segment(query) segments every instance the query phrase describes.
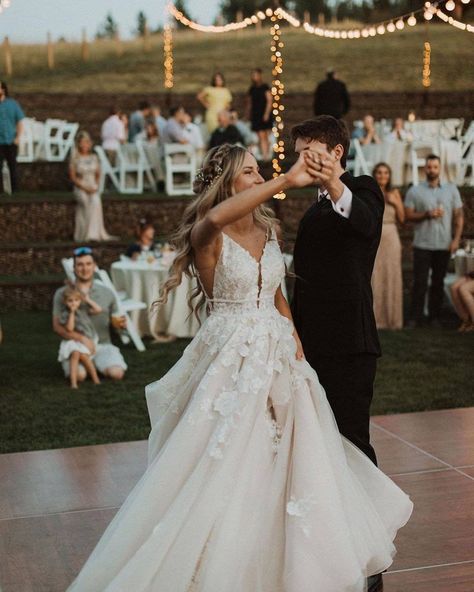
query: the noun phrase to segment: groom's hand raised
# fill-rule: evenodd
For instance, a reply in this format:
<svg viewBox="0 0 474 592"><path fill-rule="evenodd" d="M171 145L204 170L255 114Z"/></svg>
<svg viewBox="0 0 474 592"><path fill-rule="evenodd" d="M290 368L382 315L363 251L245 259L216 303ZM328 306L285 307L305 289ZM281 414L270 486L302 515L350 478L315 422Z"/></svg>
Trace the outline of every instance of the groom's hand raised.
<svg viewBox="0 0 474 592"><path fill-rule="evenodd" d="M319 149L307 149L302 152L308 172L312 176L316 183L326 187L334 181L338 179L338 172L336 168L337 159L327 151Z"/></svg>

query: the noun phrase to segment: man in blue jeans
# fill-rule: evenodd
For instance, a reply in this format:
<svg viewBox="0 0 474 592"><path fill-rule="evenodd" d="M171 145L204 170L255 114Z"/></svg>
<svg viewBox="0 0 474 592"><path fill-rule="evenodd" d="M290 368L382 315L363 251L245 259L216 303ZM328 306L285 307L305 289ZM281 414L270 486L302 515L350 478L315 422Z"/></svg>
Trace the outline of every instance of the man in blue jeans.
<svg viewBox="0 0 474 592"><path fill-rule="evenodd" d="M22 121L25 116L18 102L9 97L8 89L7 85L4 81L0 81L0 183L2 178L1 172L3 167L3 161L7 161L10 176L11 189L14 193L17 189L17 181L16 160L18 149L19 141L23 126Z"/></svg>
<svg viewBox="0 0 474 592"><path fill-rule="evenodd" d="M444 287L444 281L450 257L459 247L464 222L461 197L458 189L454 184L440 181L440 158L432 153L427 157L425 167L426 181L410 188L405 199L406 219L415 223L414 236L414 249L413 288L410 327L417 327L422 325L424 321L423 313L430 269L431 271L431 283L428 303L429 321L432 326L439 326ZM452 231L454 221L454 237Z"/></svg>

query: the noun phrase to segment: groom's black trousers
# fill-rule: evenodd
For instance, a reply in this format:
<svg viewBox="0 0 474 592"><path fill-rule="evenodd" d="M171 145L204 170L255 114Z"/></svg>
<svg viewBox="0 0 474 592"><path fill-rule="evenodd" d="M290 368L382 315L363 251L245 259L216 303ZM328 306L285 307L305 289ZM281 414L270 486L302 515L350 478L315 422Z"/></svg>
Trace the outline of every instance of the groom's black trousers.
<svg viewBox="0 0 474 592"><path fill-rule="evenodd" d="M366 353L331 356L327 356L305 352L307 360L317 373L320 381L326 392L326 396L333 411L340 433L348 439L377 464L375 452L370 443L369 423L370 419L370 407L373 396L373 386L376 370L376 355Z"/></svg>

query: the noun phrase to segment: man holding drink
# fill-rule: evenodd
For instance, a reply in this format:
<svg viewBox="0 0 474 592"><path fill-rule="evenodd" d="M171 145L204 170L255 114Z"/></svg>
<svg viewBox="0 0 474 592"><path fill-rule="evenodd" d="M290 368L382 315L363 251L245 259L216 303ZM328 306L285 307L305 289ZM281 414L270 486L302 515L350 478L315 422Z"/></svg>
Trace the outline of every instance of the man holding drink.
<svg viewBox="0 0 474 592"><path fill-rule="evenodd" d="M110 338L110 323L116 330L125 328L126 320L119 312L116 300L111 290L99 283L94 281L94 274L96 267L92 249L88 247L79 247L73 251L74 263L75 285L84 296L84 307L88 298L92 300L100 307L100 312L93 314L89 311L90 317L98 336L98 344L94 343L84 335L73 331L69 331L60 322L60 316L63 288L59 288L54 295L53 304L53 330L63 339L72 339L82 342L93 354L93 361L98 371L105 377L120 381L124 376L127 366L118 347L112 344ZM85 369L80 366L78 373L78 380L84 380L86 376ZM69 365L66 360L63 364L64 373L67 377L69 370Z"/></svg>
<svg viewBox="0 0 474 592"><path fill-rule="evenodd" d="M425 171L426 181L410 188L406 195L405 204L406 220L414 222L414 242L413 289L410 327L417 327L422 325L424 321L423 314L429 274L431 268L431 283L428 302L429 322L432 326L440 326L439 320L443 298L445 276L450 257L458 249L464 222L461 197L455 184L440 181L440 158L431 153L426 159ZM454 237L452 230L454 223Z"/></svg>

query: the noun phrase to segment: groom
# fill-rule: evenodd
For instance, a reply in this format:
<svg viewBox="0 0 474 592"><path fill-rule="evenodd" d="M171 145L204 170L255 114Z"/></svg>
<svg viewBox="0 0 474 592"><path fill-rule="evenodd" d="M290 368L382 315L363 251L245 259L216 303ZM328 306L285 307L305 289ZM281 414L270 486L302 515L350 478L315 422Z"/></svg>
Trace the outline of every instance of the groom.
<svg viewBox="0 0 474 592"><path fill-rule="evenodd" d="M291 132L297 154L305 151L309 170L319 187L314 202L304 215L300 223L294 248L294 267L296 278L292 310L295 326L299 334L307 361L316 371L334 413L340 432L376 463L376 455L370 442L369 427L369 412L372 399L377 357L381 355L373 311L371 280L374 261L380 239L384 206L384 198L376 182L369 176L354 177L344 170L350 141L345 123L330 116L323 115L294 126ZM369 592L381 591L383 587L381 576L374 576L369 579Z"/></svg>

